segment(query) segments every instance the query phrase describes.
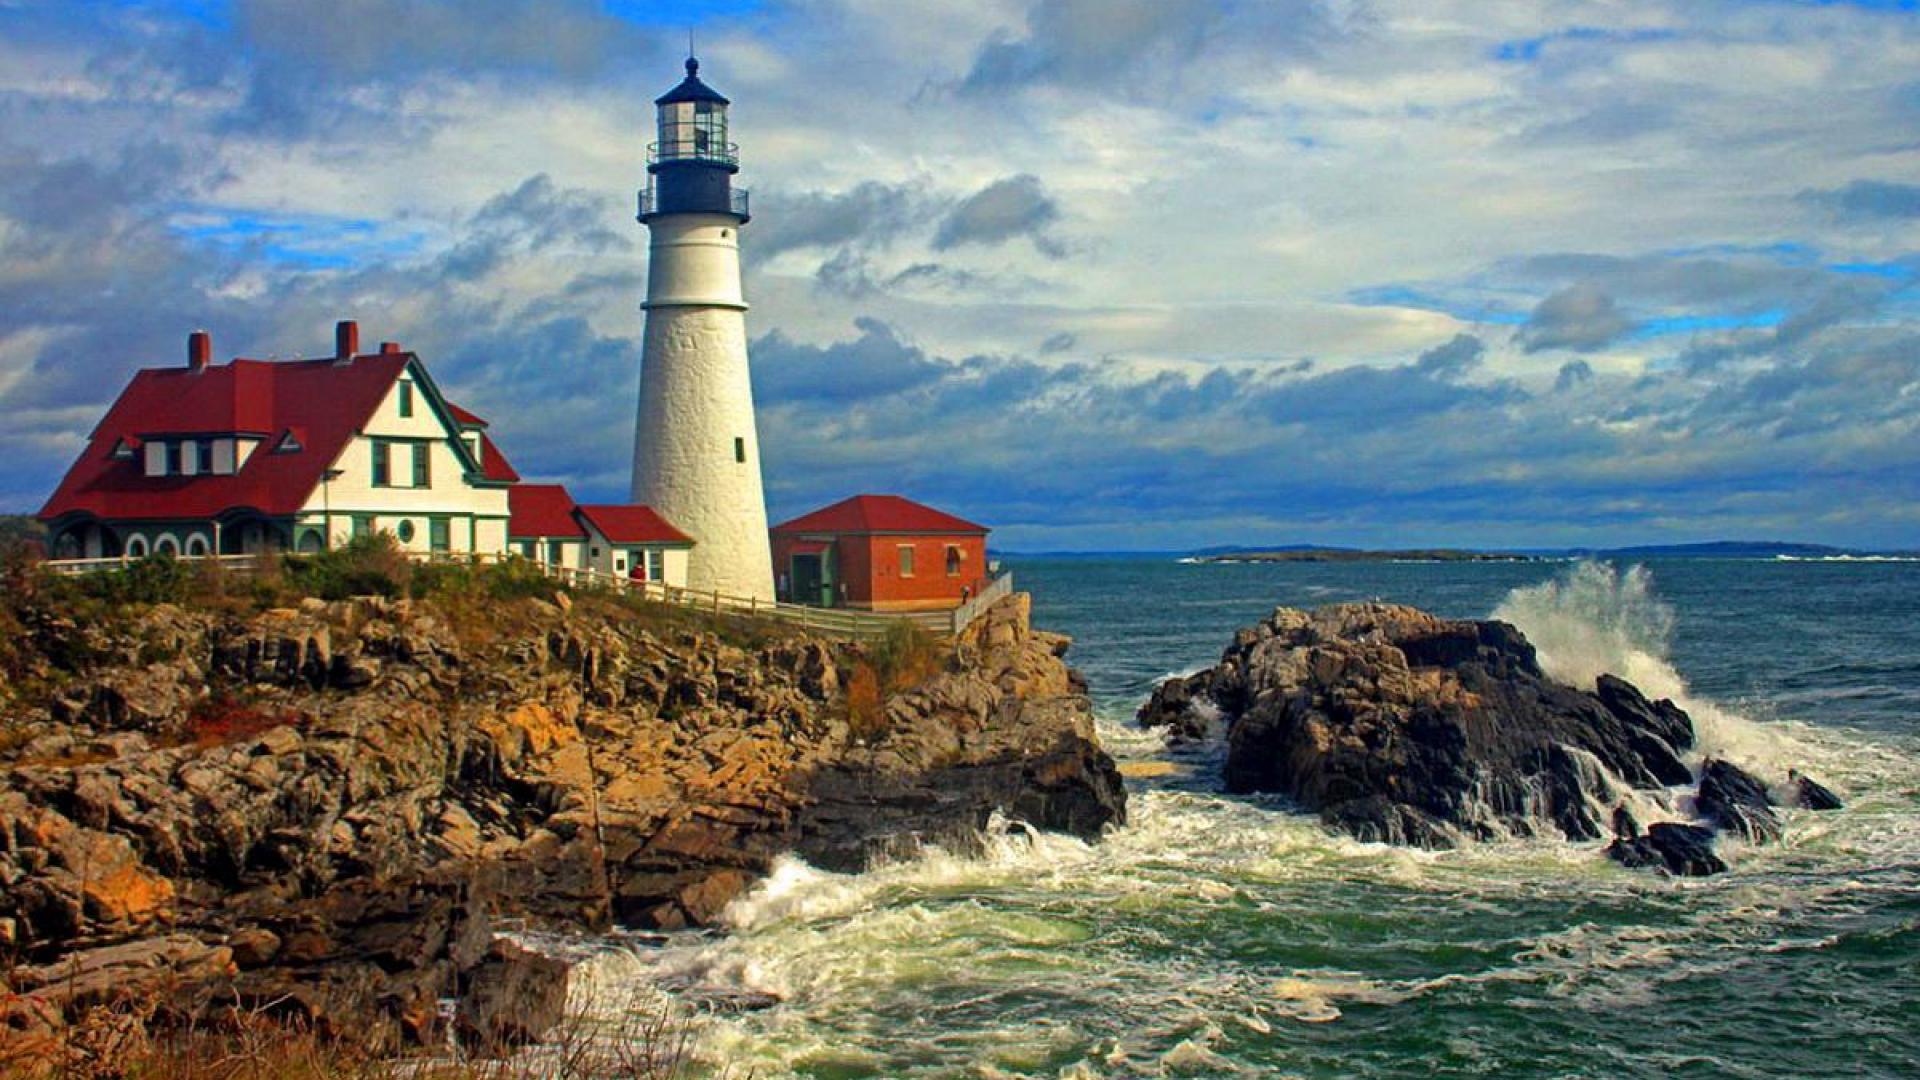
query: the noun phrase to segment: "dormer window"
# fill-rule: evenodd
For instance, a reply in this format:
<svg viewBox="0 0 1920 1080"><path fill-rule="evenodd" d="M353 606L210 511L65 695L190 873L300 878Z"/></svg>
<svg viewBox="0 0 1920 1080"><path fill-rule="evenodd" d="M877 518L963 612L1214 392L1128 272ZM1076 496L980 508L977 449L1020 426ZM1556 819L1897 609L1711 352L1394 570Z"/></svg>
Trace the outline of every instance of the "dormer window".
<svg viewBox="0 0 1920 1080"><path fill-rule="evenodd" d="M304 449L303 445L293 430L288 429L274 449L274 453L297 453Z"/></svg>
<svg viewBox="0 0 1920 1080"><path fill-rule="evenodd" d="M172 476L180 475L183 471L183 445L178 441L168 441L165 445L165 474Z"/></svg>
<svg viewBox="0 0 1920 1080"><path fill-rule="evenodd" d="M126 438L117 439L109 454L110 458L118 460L132 460L135 456L134 450L130 442Z"/></svg>
<svg viewBox="0 0 1920 1080"><path fill-rule="evenodd" d="M209 439L196 440L195 447L195 472L199 474L211 474L215 471L214 466L213 440Z"/></svg>

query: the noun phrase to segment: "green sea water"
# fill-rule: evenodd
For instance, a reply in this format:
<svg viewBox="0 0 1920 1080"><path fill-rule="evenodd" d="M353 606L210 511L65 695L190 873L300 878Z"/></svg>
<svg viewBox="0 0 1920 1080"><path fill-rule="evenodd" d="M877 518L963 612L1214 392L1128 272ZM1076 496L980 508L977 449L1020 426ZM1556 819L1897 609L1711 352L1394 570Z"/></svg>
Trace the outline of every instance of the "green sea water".
<svg viewBox="0 0 1920 1080"><path fill-rule="evenodd" d="M1109 751L1160 775L1130 781L1131 823L1092 845L1003 823L985 856L961 859L937 851L858 875L830 875L791 859L727 913L728 934L677 938L664 947L602 943L575 984L580 1005L607 1013L635 1007L663 985L778 994L777 1007L697 1020L697 1053L755 1077L1100 1077L1235 1076L1763 1077L1920 1075L1920 564L1670 560L1632 569L1591 564L1192 565L1160 560L1014 561L1017 585L1034 593L1036 622L1077 638L1071 658L1088 677ZM1842 792L1850 805L1836 814L1788 813L1785 840L1762 848L1722 843L1731 874L1682 882L1613 867L1594 844L1518 840L1438 853L1353 843L1282 803L1219 794L1217 748L1171 757L1130 719L1156 680L1213 662L1233 631L1272 609L1371 598L1410 603L1447 615L1509 618L1530 635L1549 670L1574 682L1614 670L1693 711L1703 746L1777 779L1796 766Z"/></svg>

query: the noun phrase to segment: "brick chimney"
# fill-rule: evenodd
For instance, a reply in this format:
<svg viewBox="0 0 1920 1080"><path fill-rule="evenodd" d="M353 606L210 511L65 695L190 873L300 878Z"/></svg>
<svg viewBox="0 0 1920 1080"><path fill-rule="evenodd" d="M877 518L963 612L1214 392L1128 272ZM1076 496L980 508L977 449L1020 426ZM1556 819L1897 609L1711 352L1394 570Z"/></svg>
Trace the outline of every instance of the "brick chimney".
<svg viewBox="0 0 1920 1080"><path fill-rule="evenodd" d="M398 354L402 351L399 343L394 341L383 341L380 345L380 353L384 355L391 355Z"/></svg>
<svg viewBox="0 0 1920 1080"><path fill-rule="evenodd" d="M339 363L349 363L359 352L359 330L357 322L352 320L342 320L336 323L336 340L335 361Z"/></svg>
<svg viewBox="0 0 1920 1080"><path fill-rule="evenodd" d="M187 368L195 373L205 371L211 363L211 339L209 331L197 330L190 333L187 343Z"/></svg>

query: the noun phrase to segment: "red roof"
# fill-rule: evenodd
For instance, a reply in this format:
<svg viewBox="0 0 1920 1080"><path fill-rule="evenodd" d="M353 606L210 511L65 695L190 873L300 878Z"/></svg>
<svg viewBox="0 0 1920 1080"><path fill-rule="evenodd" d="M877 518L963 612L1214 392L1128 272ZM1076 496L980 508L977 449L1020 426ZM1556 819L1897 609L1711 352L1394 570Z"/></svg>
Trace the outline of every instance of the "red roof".
<svg viewBox="0 0 1920 1080"><path fill-rule="evenodd" d="M488 435L482 433L479 438L481 452L483 477L488 480L509 483L516 483L521 479L520 475L498 449ZM465 412L448 402L450 408L457 414Z"/></svg>
<svg viewBox="0 0 1920 1080"><path fill-rule="evenodd" d="M508 532L512 538L584 538L587 534L575 517L576 505L564 487L557 484L522 484L509 488L510 522Z"/></svg>
<svg viewBox="0 0 1920 1080"><path fill-rule="evenodd" d="M489 423L477 415L449 401L445 402L457 422L463 429L470 428L485 428Z"/></svg>
<svg viewBox="0 0 1920 1080"><path fill-rule="evenodd" d="M198 372L183 367L139 370L89 438L89 445L38 515L45 520L75 511L111 519L206 518L232 508L249 507L270 515L292 514L305 504L329 468L414 357L410 353L365 354L344 365L329 359L287 362L239 359ZM265 440L234 475L145 476L143 454L116 459L109 452L122 437L133 443L143 436L257 434ZM297 428L303 449L296 452L274 452L282 433Z"/></svg>
<svg viewBox="0 0 1920 1080"><path fill-rule="evenodd" d="M858 495L774 526L772 531L779 533L898 533L924 534L989 533L988 528L899 496L898 495Z"/></svg>
<svg viewBox="0 0 1920 1080"><path fill-rule="evenodd" d="M642 505L583 505L578 508L580 515L612 543L648 543L691 544L694 540L675 527L650 507Z"/></svg>

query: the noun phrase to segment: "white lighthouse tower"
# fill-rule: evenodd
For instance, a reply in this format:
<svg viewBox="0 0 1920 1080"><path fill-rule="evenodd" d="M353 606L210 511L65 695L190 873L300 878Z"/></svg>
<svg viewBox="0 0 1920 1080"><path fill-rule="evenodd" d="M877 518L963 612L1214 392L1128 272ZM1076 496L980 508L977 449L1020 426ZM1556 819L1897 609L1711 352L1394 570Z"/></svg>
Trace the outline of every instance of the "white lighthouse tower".
<svg viewBox="0 0 1920 1080"><path fill-rule="evenodd" d="M687 575L690 588L769 600L775 595L746 342L737 232L749 219L746 192L730 185L738 166L737 147L728 141L727 99L699 80L697 59L687 59L685 80L657 100L658 141L648 148L648 186L640 192L638 220L650 229L651 244L645 332L632 479L632 500L653 507L695 540Z"/></svg>

